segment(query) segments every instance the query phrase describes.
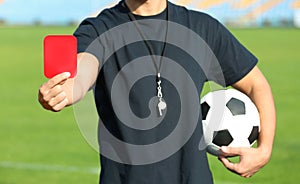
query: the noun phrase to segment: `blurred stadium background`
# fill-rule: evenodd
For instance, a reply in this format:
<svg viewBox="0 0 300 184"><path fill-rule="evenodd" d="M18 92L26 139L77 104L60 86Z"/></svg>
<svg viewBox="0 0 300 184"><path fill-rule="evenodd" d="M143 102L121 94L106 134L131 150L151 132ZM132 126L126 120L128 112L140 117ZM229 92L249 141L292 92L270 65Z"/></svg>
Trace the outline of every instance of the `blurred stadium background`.
<svg viewBox="0 0 300 184"><path fill-rule="evenodd" d="M186 6L190 8L205 11L212 15L224 23L229 25L244 26L295 26L300 27L300 0L173 0L173 2ZM10 24L34 24L55 25L59 24L63 25L76 23L83 19L84 17L96 15L105 7L111 6L118 2L115 0L75 0L77 1L67 0L62 1L60 0L45 1L29 0L0 0L0 22Z"/></svg>
<svg viewBox="0 0 300 184"><path fill-rule="evenodd" d="M40 85L46 80L43 74L43 38L49 34L72 34L80 21L86 17L95 16L105 7L111 7L119 1L113 0L0 0L0 133L0 184L67 184L98 183L99 161L98 154L87 144L78 127L73 107L68 108L59 113L51 113L42 109L37 101L37 91ZM272 87L276 103L278 116L277 133L272 160L266 167L250 179L243 179L227 171L215 157L209 156L212 171L217 184L238 184L242 183L251 184L289 184L299 183L300 179L298 172L300 168L300 154L299 134L300 130L299 117L300 87L299 83L300 53L300 0L173 0L174 3L184 5L190 8L203 11L215 17L226 25L239 40L259 58L259 66L268 79Z"/></svg>

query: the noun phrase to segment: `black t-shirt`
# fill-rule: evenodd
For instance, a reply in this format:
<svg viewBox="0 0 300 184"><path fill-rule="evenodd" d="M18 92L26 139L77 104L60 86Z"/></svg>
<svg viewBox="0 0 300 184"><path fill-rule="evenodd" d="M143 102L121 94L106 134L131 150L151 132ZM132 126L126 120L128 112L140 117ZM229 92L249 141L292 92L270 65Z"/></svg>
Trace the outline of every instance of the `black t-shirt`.
<svg viewBox="0 0 300 184"><path fill-rule="evenodd" d="M95 100L100 120L99 124L98 135L100 147L101 169L100 184L188 184L213 183L202 138L203 134L201 119L200 96L204 82L213 80L224 86L230 85L240 80L256 65L257 59L233 37L231 33L221 24L211 17L203 13L189 10L183 7L168 2L168 8L160 14L152 16L135 16L139 24L133 24L128 13L128 8L121 2L113 8L102 11L97 17L84 20L74 34L78 40L78 53L89 52L97 57L99 61L99 74L94 87ZM156 106L158 101L157 97L156 69L153 62L159 63L160 57L156 56L163 56L161 68L163 97L167 104L167 110L163 111L164 117L158 117ZM142 30L153 49L154 61L138 29ZM164 53L162 52L166 34L167 40Z"/></svg>

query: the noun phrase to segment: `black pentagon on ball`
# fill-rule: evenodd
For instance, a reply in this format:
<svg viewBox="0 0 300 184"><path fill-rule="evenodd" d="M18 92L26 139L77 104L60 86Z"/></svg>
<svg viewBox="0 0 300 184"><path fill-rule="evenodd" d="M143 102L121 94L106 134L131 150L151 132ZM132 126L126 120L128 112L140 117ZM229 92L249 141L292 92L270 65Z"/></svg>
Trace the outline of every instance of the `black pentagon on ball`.
<svg viewBox="0 0 300 184"><path fill-rule="evenodd" d="M230 133L227 129L224 130L214 131L213 137L213 141L212 142L216 145L221 147L222 146L228 146L233 140L233 138Z"/></svg>
<svg viewBox="0 0 300 184"><path fill-rule="evenodd" d="M253 144L256 139L257 141L259 134L259 127L257 126L253 126L251 133L248 138L250 144Z"/></svg>
<svg viewBox="0 0 300 184"><path fill-rule="evenodd" d="M205 102L204 101L201 105L202 115L202 120L206 120L208 112L210 108L210 106Z"/></svg>
<svg viewBox="0 0 300 184"><path fill-rule="evenodd" d="M246 112L245 104L244 102L240 100L235 98L231 98L227 103L226 105L228 109L229 109L233 116L240 115L244 115Z"/></svg>

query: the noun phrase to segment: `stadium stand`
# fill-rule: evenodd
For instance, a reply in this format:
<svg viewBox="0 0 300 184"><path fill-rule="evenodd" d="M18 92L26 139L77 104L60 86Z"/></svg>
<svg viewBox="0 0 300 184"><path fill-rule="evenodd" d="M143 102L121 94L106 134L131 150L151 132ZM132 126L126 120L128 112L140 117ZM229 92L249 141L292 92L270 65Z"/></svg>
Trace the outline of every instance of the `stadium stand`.
<svg viewBox="0 0 300 184"><path fill-rule="evenodd" d="M294 1L292 4L292 8L295 9L300 9L300 0L296 0L298 1Z"/></svg>
<svg viewBox="0 0 300 184"><path fill-rule="evenodd" d="M201 9L207 9L211 8L215 6L221 5L230 1L231 0L203 0L198 3L198 7Z"/></svg>
<svg viewBox="0 0 300 184"><path fill-rule="evenodd" d="M235 3L233 3L232 8L235 9L245 9L253 5L259 1L257 0L241 0Z"/></svg>
<svg viewBox="0 0 300 184"><path fill-rule="evenodd" d="M293 22L297 13L298 16L300 9L300 0L169 0L177 4L187 6L188 8L203 11L211 15L224 23L240 26L258 26L269 25L274 26L287 25L288 22ZM68 24L71 22L78 22L89 16L95 16L106 7L110 7L117 3L120 0L63 0L46 0L42 1L30 0L23 1L11 0L0 0L0 21L10 24L33 24L37 22L44 24Z"/></svg>
<svg viewBox="0 0 300 184"><path fill-rule="evenodd" d="M269 0L271 1L267 1L263 3L259 6L243 16L241 19L243 20L244 19L247 21L256 20L268 11L269 11L273 8L279 4L283 2L283 0Z"/></svg>
<svg viewBox="0 0 300 184"><path fill-rule="evenodd" d="M179 4L177 5L181 5L185 6L191 3L192 2L194 1L192 0L179 0L175 3Z"/></svg>

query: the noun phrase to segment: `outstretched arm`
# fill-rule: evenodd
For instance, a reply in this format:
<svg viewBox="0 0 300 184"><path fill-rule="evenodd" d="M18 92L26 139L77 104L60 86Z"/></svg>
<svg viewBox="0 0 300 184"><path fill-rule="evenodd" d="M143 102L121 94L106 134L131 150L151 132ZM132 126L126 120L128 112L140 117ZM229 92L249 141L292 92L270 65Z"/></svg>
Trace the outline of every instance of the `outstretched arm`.
<svg viewBox="0 0 300 184"><path fill-rule="evenodd" d="M233 85L233 87L249 96L256 106L260 114L261 128L258 141L258 148L238 148L222 147L221 150L224 155L218 158L223 162L224 166L233 172L238 174L244 177L250 177L258 171L265 165L267 164L270 159L272 151L273 143L275 134L276 122L276 116L275 107L271 90L269 85L267 81L263 75L258 68L259 67L254 67L245 77ZM240 163L232 163L225 157L229 156L240 156Z"/></svg>
<svg viewBox="0 0 300 184"><path fill-rule="evenodd" d="M83 98L88 91L90 87L94 84L97 78L98 72L98 68L99 64L96 57L88 53L81 53L77 55L78 65L77 73L76 77L70 79L70 73L65 73L59 74L45 82L39 89L38 99L40 103L45 109L50 110L55 112L60 111L65 107L73 104Z"/></svg>

